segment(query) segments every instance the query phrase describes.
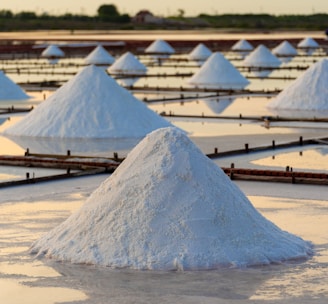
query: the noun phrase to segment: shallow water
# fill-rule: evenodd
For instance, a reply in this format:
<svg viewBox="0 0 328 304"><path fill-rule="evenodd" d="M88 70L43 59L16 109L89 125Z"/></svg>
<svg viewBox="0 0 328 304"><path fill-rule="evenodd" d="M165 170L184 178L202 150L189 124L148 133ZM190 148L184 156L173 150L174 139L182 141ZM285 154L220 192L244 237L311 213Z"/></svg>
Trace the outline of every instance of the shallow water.
<svg viewBox="0 0 328 304"><path fill-rule="evenodd" d="M326 232L328 228L328 201L288 198L272 198L265 196L249 196L252 203L263 215L283 229L298 235L314 244L315 255L307 261L288 262L278 265L238 269L222 269L214 271L194 272L155 272L124 270L114 270L109 268L84 265L73 265L69 263L59 263L48 259L36 260L28 254L29 245L42 234L60 223L83 203L83 191L76 189L76 195L55 193L53 201L46 201L36 195L25 202L8 202L0 204L0 227L3 232L0 238L0 286L7 289L5 294L1 293L0 300L10 299L10 303L20 303L27 295L31 301L36 298L44 303L57 303L73 301L77 303L107 303L109 297L112 303L169 303L175 302L184 303L246 303L254 301L258 303L312 303L325 303L328 295L328 249Z"/></svg>

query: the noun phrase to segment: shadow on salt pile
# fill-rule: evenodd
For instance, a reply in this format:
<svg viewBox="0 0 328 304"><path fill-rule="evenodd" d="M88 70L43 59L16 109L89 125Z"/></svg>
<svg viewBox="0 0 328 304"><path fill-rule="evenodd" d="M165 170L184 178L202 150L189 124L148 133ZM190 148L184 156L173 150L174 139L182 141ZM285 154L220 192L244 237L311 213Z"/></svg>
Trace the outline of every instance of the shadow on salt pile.
<svg viewBox="0 0 328 304"><path fill-rule="evenodd" d="M70 138L47 138L29 137L19 136L3 135L24 149L29 149L31 153L56 154L66 154L68 150L73 154L84 153L118 152L119 151L131 150L135 146L137 145L142 138L116 138L102 139L76 138L78 139Z"/></svg>

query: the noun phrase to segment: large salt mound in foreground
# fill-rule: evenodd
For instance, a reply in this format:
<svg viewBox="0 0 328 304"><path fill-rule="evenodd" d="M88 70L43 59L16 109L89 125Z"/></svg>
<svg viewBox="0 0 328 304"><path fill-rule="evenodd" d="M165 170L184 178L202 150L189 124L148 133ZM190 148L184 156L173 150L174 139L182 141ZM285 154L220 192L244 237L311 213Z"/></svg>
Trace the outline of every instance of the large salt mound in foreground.
<svg viewBox="0 0 328 304"><path fill-rule="evenodd" d="M280 93L279 93L275 99L268 104L268 107L273 109L296 110L328 110L328 59L323 59L314 64Z"/></svg>
<svg viewBox="0 0 328 304"><path fill-rule="evenodd" d="M14 125L6 129L4 133L9 135L43 137L72 138L139 138L143 137L152 131L158 128L170 126L171 124L151 110L128 91L117 84L115 80L106 74L102 68L90 65L86 67L27 115L21 120Z"/></svg>
<svg viewBox="0 0 328 304"><path fill-rule="evenodd" d="M134 148L117 170L94 191L82 207L60 225L42 237L32 245L31 252L38 255L76 263L97 264L121 268L168 270L193 270L212 269L230 266L242 266L264 264L298 258L307 258L311 253L311 245L300 238L283 231L262 216L251 204L246 197L215 163L205 156L189 139L184 133L175 128L163 128L151 133Z"/></svg>
<svg viewBox="0 0 328 304"><path fill-rule="evenodd" d="M0 71L0 100L18 100L27 99L30 97L22 90L23 89L5 75L3 71Z"/></svg>

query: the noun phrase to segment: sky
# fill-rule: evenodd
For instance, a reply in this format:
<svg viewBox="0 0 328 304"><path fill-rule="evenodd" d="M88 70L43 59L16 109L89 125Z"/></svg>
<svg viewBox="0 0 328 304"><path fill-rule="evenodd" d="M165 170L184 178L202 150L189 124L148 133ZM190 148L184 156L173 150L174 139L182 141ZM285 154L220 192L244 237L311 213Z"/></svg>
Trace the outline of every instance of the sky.
<svg viewBox="0 0 328 304"><path fill-rule="evenodd" d="M230 0L226 1L212 0L139 0L58 0L1 0L0 5L0 10L7 9L15 13L23 11L33 11L39 14L46 12L53 15L61 15L67 13L91 15L96 15L98 7L104 4L114 4L120 13L127 13L131 16L135 15L140 9L147 9L156 15L163 16L170 16L178 14L179 9L184 10L186 16L196 16L200 13L216 14L233 13L266 13L278 15L287 14L299 14L328 13L328 0L299 0L295 1L277 0L272 1L268 0Z"/></svg>

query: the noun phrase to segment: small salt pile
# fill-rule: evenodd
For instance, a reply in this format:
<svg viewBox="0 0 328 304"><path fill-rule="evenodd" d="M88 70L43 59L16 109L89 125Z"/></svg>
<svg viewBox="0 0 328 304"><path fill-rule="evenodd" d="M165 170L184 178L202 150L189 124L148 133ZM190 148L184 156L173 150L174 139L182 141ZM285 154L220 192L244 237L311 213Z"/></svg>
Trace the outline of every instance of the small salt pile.
<svg viewBox="0 0 328 304"><path fill-rule="evenodd" d="M3 71L0 71L0 100L18 100L27 99L30 97L22 90L23 89L19 86L8 77L7 76Z"/></svg>
<svg viewBox="0 0 328 304"><path fill-rule="evenodd" d="M297 44L297 46L301 51L307 55L311 55L319 48L319 44L311 37L307 37L303 39Z"/></svg>
<svg viewBox="0 0 328 304"><path fill-rule="evenodd" d="M158 53L167 54L171 54L175 53L175 51L166 41L159 39L153 42L145 49L145 53Z"/></svg>
<svg viewBox="0 0 328 304"><path fill-rule="evenodd" d="M145 53L150 55L152 59L160 64L161 64L161 62L170 57L170 55L174 54L175 50L172 48L170 44L163 40L159 39L153 42L145 49Z"/></svg>
<svg viewBox="0 0 328 304"><path fill-rule="evenodd" d="M272 49L272 53L279 58L282 62L286 63L290 61L293 57L297 56L297 51L289 42L285 40L286 41L282 41L279 45Z"/></svg>
<svg viewBox="0 0 328 304"><path fill-rule="evenodd" d="M211 56L212 52L209 48L208 48L202 43L200 43L190 52L188 56L189 60L196 61L197 64L201 65Z"/></svg>
<svg viewBox="0 0 328 304"><path fill-rule="evenodd" d="M60 58L64 57L65 54L64 53L58 46L54 45L50 45L41 53L41 57L47 58L50 64L56 64L59 60Z"/></svg>
<svg viewBox="0 0 328 304"><path fill-rule="evenodd" d="M114 64L108 69L108 72L113 75L137 75L141 75L139 76L146 74L147 70L146 66L137 59L132 53L128 52L126 52L126 53L116 60ZM124 85L129 86L134 84L139 78L138 77L128 78L129 77L118 78L118 82Z"/></svg>
<svg viewBox="0 0 328 304"><path fill-rule="evenodd" d="M128 91L120 86L114 79L107 75L103 68L91 65L86 67L60 88L52 95L38 106L21 120L12 126L7 128L4 133L8 135L43 137L72 138L139 138L143 137L150 132L158 128L170 126L171 124L151 110L146 105L136 98Z"/></svg>
<svg viewBox="0 0 328 304"><path fill-rule="evenodd" d="M85 59L85 63L89 65L91 64L99 66L102 66L106 68L112 64L115 60L115 59L102 45L98 45Z"/></svg>
<svg viewBox="0 0 328 304"><path fill-rule="evenodd" d="M215 52L210 56L202 66L188 81L188 83L194 86L201 87L221 89L241 89L247 86L249 82L220 52Z"/></svg>
<svg viewBox="0 0 328 304"><path fill-rule="evenodd" d="M243 58L247 55L252 51L253 51L254 47L246 40L244 39L242 39L238 41L231 47L231 50L237 54L241 57Z"/></svg>
<svg viewBox="0 0 328 304"><path fill-rule="evenodd" d="M328 110L328 59L324 58L313 65L275 97L268 105L269 108L276 109L305 110Z"/></svg>
<svg viewBox="0 0 328 304"><path fill-rule="evenodd" d="M201 270L275 263L290 259L307 258L312 252L310 244L298 237L281 230L258 212L240 190L215 163L203 154L184 133L175 128L163 128L151 133L134 148L117 170L92 193L83 206L61 224L43 236L32 245L31 253L73 263L95 264L118 268L147 269L156 270Z"/></svg>
<svg viewBox="0 0 328 304"><path fill-rule="evenodd" d="M255 68L252 73L258 77L266 77L273 71L270 69L264 69L267 68L275 68L280 66L281 62L268 48L263 45L260 45L254 50L244 59L243 64L248 67Z"/></svg>

